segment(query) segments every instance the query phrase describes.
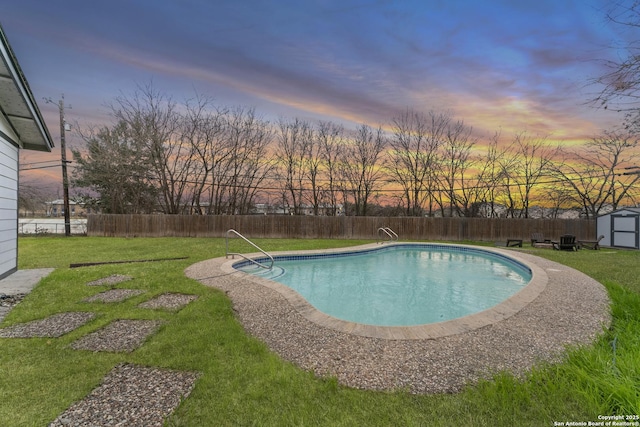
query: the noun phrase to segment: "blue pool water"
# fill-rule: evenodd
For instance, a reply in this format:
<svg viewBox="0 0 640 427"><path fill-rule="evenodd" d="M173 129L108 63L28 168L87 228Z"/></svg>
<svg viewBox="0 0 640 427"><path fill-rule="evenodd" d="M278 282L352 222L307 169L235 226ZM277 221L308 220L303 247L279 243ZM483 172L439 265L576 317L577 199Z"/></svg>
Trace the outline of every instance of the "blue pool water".
<svg viewBox="0 0 640 427"><path fill-rule="evenodd" d="M235 263L235 268L279 282L295 290L317 309L331 316L347 321L380 326L412 326L445 321L465 316L493 307L522 289L531 279L531 271L525 266L509 258L474 248L439 245L395 245L372 250L310 256L291 256L276 257L273 270L268 272L245 262Z"/></svg>

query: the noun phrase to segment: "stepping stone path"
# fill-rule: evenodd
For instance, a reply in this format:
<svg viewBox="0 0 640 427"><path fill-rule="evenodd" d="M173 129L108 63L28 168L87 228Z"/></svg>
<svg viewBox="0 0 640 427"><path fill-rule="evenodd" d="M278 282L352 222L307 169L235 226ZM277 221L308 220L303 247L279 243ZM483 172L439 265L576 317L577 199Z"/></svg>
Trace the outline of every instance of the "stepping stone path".
<svg viewBox="0 0 640 427"><path fill-rule="evenodd" d="M116 320L105 327L95 332L89 334L83 337L71 344L72 348L78 350L102 351L111 352L131 352L140 346L148 336L156 332L163 322L152 320Z"/></svg>
<svg viewBox="0 0 640 427"><path fill-rule="evenodd" d="M113 290L106 291L84 299L83 302L103 302L107 303L114 302L120 302L137 295L144 293L144 290L124 289L111 289Z"/></svg>
<svg viewBox="0 0 640 427"><path fill-rule="evenodd" d="M19 303L26 295L25 293L21 293L10 295L5 294L0 292L0 323L13 307Z"/></svg>
<svg viewBox="0 0 640 427"><path fill-rule="evenodd" d="M91 392L87 397L71 406L50 424L49 427L74 426L162 426L165 418L172 413L182 400L189 396L199 374L192 372L176 371L145 367L129 364L124 364L115 367L103 380L102 384Z"/></svg>
<svg viewBox="0 0 640 427"><path fill-rule="evenodd" d="M163 309L176 310L176 311L180 309L191 302L197 299L197 295L189 295L174 293L167 293L157 296L157 297L142 303L138 305L138 307L145 308L155 309L159 308Z"/></svg>
<svg viewBox="0 0 640 427"><path fill-rule="evenodd" d="M85 312L67 312L53 315L43 319L15 325L6 328L0 329L0 337L5 338L53 337L59 337L78 328L91 320L95 317L95 313Z"/></svg>
<svg viewBox="0 0 640 427"><path fill-rule="evenodd" d="M199 374L194 372L175 371L124 364L114 368L103 380L102 384L83 400L74 404L49 425L51 426L90 425L162 426L165 418L189 395ZM73 342L70 347L77 350L116 352L131 352L143 344L147 337L156 332L165 321L121 319L112 322L108 325ZM59 337L80 327L94 318L96 313L84 312L57 313L44 319L14 325L0 329L0 338ZM163 309L177 311L198 297L176 293L166 293L139 305L140 308ZM125 289L112 289L87 298L83 302L120 302L145 292L143 290ZM134 279L130 276L116 274L87 283L87 286L113 285Z"/></svg>
<svg viewBox="0 0 640 427"><path fill-rule="evenodd" d="M103 278L87 283L87 287L88 286L113 285L134 279L130 276L122 275L112 275L107 277Z"/></svg>

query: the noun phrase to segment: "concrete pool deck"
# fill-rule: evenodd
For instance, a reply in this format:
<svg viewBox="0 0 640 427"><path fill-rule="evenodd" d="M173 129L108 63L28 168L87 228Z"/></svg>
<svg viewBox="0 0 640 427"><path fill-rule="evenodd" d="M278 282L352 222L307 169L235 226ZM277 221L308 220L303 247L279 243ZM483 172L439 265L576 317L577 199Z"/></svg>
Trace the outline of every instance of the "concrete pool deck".
<svg viewBox="0 0 640 427"><path fill-rule="evenodd" d="M189 266L186 275L225 292L231 299L240 321L248 332L263 341L281 357L321 376L335 376L340 383L357 388L384 390L403 388L415 393L456 392L468 384L504 369L519 375L531 368L537 361L559 361L566 346L587 344L593 341L610 322L609 299L606 291L600 283L573 269L520 251L505 249L474 247L508 256L528 265L534 274L529 285L512 297L490 310L451 321L411 327L381 327L356 324L335 319L316 310L294 291L283 285L233 270L232 264L239 261L220 258L208 260ZM349 251L377 247L373 244L333 250L327 252ZM296 251L289 254L319 253L328 251Z"/></svg>

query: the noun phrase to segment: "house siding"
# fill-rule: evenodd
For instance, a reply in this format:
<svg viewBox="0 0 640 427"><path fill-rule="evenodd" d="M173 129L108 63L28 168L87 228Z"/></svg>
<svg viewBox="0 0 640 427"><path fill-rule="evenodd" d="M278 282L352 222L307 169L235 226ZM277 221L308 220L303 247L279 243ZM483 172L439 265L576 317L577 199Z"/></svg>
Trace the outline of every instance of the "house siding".
<svg viewBox="0 0 640 427"><path fill-rule="evenodd" d="M17 235L16 231L17 227L18 191L18 147L7 141L4 137L0 136L0 278L4 277L17 270Z"/></svg>
<svg viewBox="0 0 640 427"><path fill-rule="evenodd" d="M0 87L0 133L0 278L4 278L17 270L18 256L18 210L19 150L24 149L50 152L54 145L48 130L24 75L10 46L3 29L0 24L0 72L2 76Z"/></svg>

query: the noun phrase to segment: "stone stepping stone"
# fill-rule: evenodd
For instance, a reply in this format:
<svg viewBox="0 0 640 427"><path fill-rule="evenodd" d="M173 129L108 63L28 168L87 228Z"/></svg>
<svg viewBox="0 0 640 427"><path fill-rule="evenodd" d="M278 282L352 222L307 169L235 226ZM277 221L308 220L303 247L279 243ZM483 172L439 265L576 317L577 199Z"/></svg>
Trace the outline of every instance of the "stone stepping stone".
<svg viewBox="0 0 640 427"><path fill-rule="evenodd" d="M7 338L53 337L59 337L76 329L93 319L96 314L88 312L67 312L65 313L58 313L43 319L14 325L0 329L0 337Z"/></svg>
<svg viewBox="0 0 640 427"><path fill-rule="evenodd" d="M96 352L100 351L111 352L131 352L141 346L148 336L152 335L165 322L157 320L130 320L124 319L114 321L105 327L95 332L89 334L79 339L71 344L71 348L78 350L87 350Z"/></svg>
<svg viewBox="0 0 640 427"><path fill-rule="evenodd" d="M163 426L164 420L175 410L182 400L188 397L194 386L199 374L194 372L170 370L126 364L122 364L112 369L103 380L101 384L82 400L72 405L49 425L54 427L69 426Z"/></svg>
<svg viewBox="0 0 640 427"><path fill-rule="evenodd" d="M20 293L13 295L8 295L0 292L0 321L1 323L11 310L28 294L25 293Z"/></svg>
<svg viewBox="0 0 640 427"><path fill-rule="evenodd" d="M161 309L178 310L190 303L199 297L196 295L191 295L175 293L165 293L138 305L138 307L145 308L156 309L160 308Z"/></svg>
<svg viewBox="0 0 640 427"><path fill-rule="evenodd" d="M103 302L107 303L116 302L120 302L137 295L144 293L144 290L124 289L112 289L92 296L84 299L83 302Z"/></svg>
<svg viewBox="0 0 640 427"><path fill-rule="evenodd" d="M113 285L134 279L130 276L116 274L90 282L85 285L90 286Z"/></svg>

